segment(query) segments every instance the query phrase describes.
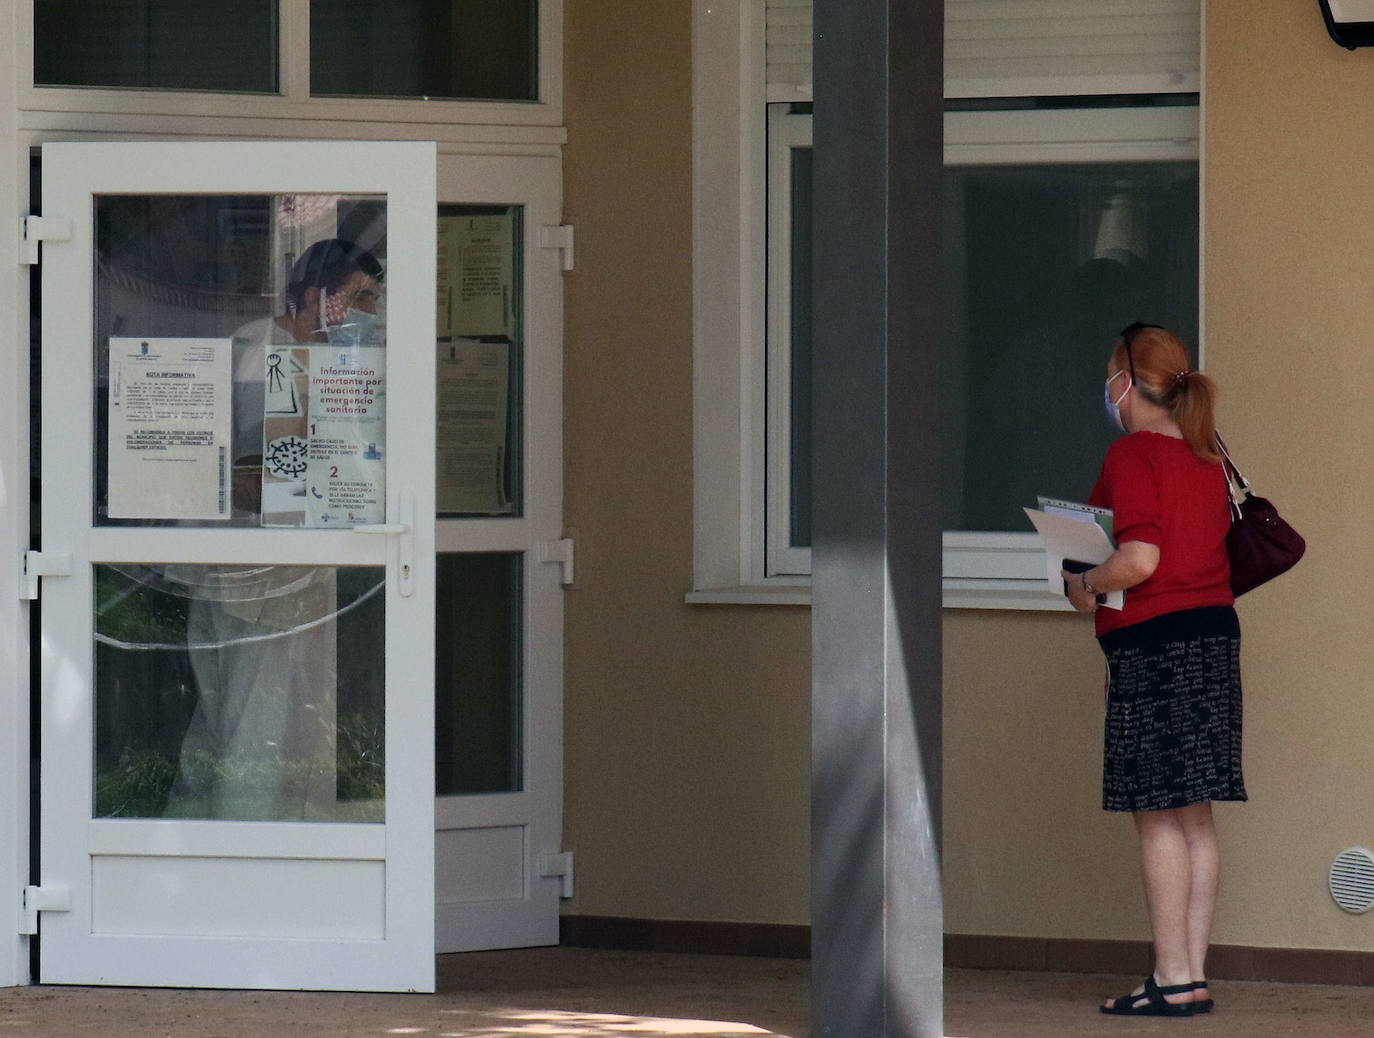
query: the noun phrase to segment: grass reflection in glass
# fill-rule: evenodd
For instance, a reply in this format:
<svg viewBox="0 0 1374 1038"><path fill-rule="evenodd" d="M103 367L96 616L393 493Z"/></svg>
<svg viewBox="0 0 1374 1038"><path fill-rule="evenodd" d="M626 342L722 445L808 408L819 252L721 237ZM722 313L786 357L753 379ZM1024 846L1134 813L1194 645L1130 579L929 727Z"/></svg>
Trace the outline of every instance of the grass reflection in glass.
<svg viewBox="0 0 1374 1038"><path fill-rule="evenodd" d="M237 741L218 753L186 739L197 709L205 710L195 655L218 650L197 646L191 616L194 580L180 584L174 567L98 566L96 571L96 714L94 816L101 818L187 818L257 821L287 820L381 822L385 812L385 743L380 630L384 627L383 596L376 593L381 573L368 569L329 571L325 585L329 603L325 647L335 649L336 660L305 660L339 676L326 703L298 703L294 688L257 688L252 692L270 705L276 696L292 696L282 709L291 724L308 726L309 737L275 738L269 728L253 741Z"/></svg>

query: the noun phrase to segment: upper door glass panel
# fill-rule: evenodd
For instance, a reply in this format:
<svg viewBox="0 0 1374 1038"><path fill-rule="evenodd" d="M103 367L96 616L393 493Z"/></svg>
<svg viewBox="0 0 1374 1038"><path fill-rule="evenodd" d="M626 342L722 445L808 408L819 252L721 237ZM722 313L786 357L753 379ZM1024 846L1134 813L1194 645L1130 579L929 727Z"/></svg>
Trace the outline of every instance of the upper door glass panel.
<svg viewBox="0 0 1374 1038"><path fill-rule="evenodd" d="M440 517L517 517L523 514L524 341L523 210L518 206L473 206L442 204L438 208L437 361L437 507Z"/></svg>
<svg viewBox="0 0 1374 1038"><path fill-rule="evenodd" d="M354 0L311 0L311 94L319 96L337 96L520 101L537 101L537 0L398 0L362 13Z"/></svg>
<svg viewBox="0 0 1374 1038"><path fill-rule="evenodd" d="M34 0L34 81L37 86L273 93L278 91L278 0L218 0L214 3L197 3L181 0Z"/></svg>
<svg viewBox="0 0 1374 1038"><path fill-rule="evenodd" d="M95 411L96 519L97 524L342 528L384 521L386 480L386 312L382 290L386 252L386 205L381 196L301 195L116 195L96 199Z"/></svg>

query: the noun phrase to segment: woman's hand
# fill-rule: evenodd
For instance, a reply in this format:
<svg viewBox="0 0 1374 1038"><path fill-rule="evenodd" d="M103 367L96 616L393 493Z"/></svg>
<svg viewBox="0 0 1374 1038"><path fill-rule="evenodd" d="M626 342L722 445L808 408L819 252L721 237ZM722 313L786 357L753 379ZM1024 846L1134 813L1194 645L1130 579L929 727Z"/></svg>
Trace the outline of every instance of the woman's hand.
<svg viewBox="0 0 1374 1038"><path fill-rule="evenodd" d="M1119 546L1107 560L1087 572L1093 574L1089 581L1100 593L1132 588L1149 578L1158 566L1160 555L1158 546L1146 542L1128 541ZM1078 612L1095 613L1098 607L1095 594L1087 591L1083 586L1085 574L1060 571L1066 583L1071 604Z"/></svg>
<svg viewBox="0 0 1374 1038"><path fill-rule="evenodd" d="M1061 574L1066 583L1069 599L1074 609L1082 613L1095 613L1098 607L1097 597L1095 593L1091 593L1084 589L1081 574L1061 569Z"/></svg>

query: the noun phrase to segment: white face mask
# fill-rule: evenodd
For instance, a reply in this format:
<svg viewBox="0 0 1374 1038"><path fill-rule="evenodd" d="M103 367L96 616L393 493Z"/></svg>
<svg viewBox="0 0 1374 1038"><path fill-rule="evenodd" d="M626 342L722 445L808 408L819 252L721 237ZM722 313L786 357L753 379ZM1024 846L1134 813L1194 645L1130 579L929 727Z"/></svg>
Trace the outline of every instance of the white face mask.
<svg viewBox="0 0 1374 1038"><path fill-rule="evenodd" d="M341 296L331 296L321 287L321 313L323 321L321 329L330 343L337 346L385 346L385 317L379 313L372 313L348 306L340 307Z"/></svg>
<svg viewBox="0 0 1374 1038"><path fill-rule="evenodd" d="M1113 400L1111 393L1111 383L1119 376L1127 373L1123 370L1105 380L1104 391L1104 399L1108 416L1118 430L1124 432L1126 431L1120 415L1120 403L1130 391L1132 386L1128 384L1119 397Z"/></svg>
<svg viewBox="0 0 1374 1038"><path fill-rule="evenodd" d="M340 323L327 325L325 331L329 342L334 345L343 346L385 346L385 319L379 315L350 308L343 313Z"/></svg>

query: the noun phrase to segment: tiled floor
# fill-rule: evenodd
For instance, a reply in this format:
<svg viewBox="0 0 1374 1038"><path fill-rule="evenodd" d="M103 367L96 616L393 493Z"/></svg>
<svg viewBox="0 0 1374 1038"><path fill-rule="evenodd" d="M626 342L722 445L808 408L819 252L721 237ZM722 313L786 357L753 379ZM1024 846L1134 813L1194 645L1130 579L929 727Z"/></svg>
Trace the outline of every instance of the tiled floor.
<svg viewBox="0 0 1374 1038"><path fill-rule="evenodd" d="M440 960L440 992L434 996L190 991L35 987L0 991L0 1038L183 1038L360 1038L364 1036L420 1035L435 1038L770 1038L809 1038L808 963L800 961L559 949L447 956ZM952 1038L1057 1038L1173 1035L1248 1038L1350 1038L1374 1035L1374 989L1220 982L1215 988L1218 1010L1209 1016L1184 1019L1120 1019L1100 1016L1093 1008L1099 997L1124 993L1133 980L1117 977L954 970L947 975L945 1032Z"/></svg>

